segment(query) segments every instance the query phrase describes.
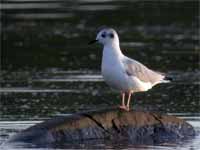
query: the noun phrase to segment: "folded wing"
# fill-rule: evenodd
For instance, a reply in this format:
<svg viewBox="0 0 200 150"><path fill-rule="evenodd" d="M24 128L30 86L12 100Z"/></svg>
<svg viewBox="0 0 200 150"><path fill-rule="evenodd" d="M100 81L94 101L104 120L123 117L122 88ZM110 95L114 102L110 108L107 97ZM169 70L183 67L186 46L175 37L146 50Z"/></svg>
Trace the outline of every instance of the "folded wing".
<svg viewBox="0 0 200 150"><path fill-rule="evenodd" d="M141 81L149 83L153 84L152 85L152 86L162 82L167 82L163 79L165 78L165 74L158 72L152 70L148 68L142 64L137 61L134 60L127 57L126 57L123 62L123 63L125 67L125 73L129 76L134 76L136 77Z"/></svg>

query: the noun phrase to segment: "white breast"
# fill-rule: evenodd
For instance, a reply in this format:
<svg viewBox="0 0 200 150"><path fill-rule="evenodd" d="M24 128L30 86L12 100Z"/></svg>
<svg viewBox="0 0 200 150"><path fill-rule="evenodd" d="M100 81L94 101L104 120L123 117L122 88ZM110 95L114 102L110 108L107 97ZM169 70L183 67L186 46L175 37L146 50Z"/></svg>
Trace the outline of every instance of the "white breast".
<svg viewBox="0 0 200 150"><path fill-rule="evenodd" d="M111 52L113 51L109 49L104 49L103 54L102 64L101 68L103 77L106 83L114 89L121 90L126 90L127 86L128 86L126 77L125 76L123 68L123 65L120 60L120 56L115 53Z"/></svg>

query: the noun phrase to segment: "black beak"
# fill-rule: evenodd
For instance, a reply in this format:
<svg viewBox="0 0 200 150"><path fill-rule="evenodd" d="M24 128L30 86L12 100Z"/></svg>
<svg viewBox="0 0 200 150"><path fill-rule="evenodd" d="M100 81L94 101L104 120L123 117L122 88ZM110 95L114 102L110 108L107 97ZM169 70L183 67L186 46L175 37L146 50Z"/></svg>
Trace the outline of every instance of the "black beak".
<svg viewBox="0 0 200 150"><path fill-rule="evenodd" d="M93 40L88 43L88 44L92 44L98 41L99 40Z"/></svg>

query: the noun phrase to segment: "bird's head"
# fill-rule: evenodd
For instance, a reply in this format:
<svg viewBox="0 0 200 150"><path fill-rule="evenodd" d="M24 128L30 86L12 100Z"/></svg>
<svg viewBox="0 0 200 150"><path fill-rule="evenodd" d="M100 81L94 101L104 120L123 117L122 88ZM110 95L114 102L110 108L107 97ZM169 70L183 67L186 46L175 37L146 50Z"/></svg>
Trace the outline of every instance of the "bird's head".
<svg viewBox="0 0 200 150"><path fill-rule="evenodd" d="M97 35L95 40L92 41L88 44L91 44L97 42L104 45L104 46L107 45L119 45L119 38L117 33L114 29L110 28L105 28L101 30L100 30Z"/></svg>

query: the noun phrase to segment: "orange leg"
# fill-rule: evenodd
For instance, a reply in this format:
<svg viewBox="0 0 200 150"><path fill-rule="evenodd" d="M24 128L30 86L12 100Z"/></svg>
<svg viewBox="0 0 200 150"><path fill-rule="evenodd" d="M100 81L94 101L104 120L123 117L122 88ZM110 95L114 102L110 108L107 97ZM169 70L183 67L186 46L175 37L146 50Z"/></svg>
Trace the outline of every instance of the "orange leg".
<svg viewBox="0 0 200 150"><path fill-rule="evenodd" d="M130 109L130 104L132 92L130 90L128 93L128 99L126 107L126 110L129 111Z"/></svg>
<svg viewBox="0 0 200 150"><path fill-rule="evenodd" d="M126 109L125 102L125 93L123 92L121 93L122 99L122 103L119 107L119 108L124 109Z"/></svg>

